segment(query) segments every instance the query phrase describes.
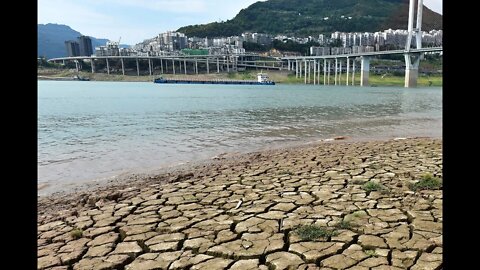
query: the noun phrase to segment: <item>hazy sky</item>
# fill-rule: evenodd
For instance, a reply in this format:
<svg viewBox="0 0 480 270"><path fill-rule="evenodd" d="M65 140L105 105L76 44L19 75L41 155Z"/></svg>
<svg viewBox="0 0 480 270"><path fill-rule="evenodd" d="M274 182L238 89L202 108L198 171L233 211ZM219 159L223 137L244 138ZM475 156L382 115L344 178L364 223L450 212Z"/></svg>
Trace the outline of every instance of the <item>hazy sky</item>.
<svg viewBox="0 0 480 270"><path fill-rule="evenodd" d="M106 38L117 41L121 36L121 43L133 45L167 30L175 30L182 26L193 24L199 24L231 19L243 8L247 7L259 0L38 0L38 23L55 23L67 25L83 34L100 38ZM442 14L442 0L424 0L424 4L433 10Z"/></svg>

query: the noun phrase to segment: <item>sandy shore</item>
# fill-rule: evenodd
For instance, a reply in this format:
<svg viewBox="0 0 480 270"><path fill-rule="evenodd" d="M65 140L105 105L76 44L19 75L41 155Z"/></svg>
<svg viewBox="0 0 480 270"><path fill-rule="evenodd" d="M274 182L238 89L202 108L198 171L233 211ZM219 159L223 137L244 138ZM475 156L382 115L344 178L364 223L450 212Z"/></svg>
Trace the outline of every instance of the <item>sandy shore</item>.
<svg viewBox="0 0 480 270"><path fill-rule="evenodd" d="M169 171L162 174L116 182L71 194L62 193L38 199L38 269L225 269L440 269L442 262L442 190L416 190L413 185L428 173L442 178L442 139L417 138L417 139L359 142L326 142L301 147L222 157L211 162ZM320 238L304 238L297 229L312 224L330 233Z"/></svg>

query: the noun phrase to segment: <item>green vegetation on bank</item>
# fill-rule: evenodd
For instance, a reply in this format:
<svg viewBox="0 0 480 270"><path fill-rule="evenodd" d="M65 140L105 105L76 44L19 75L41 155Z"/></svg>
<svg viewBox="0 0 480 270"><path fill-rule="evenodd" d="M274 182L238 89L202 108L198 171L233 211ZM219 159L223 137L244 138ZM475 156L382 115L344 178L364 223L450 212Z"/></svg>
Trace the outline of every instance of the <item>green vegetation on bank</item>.
<svg viewBox="0 0 480 270"><path fill-rule="evenodd" d="M256 75L258 71L252 70L240 72L202 74L196 75L192 75L176 74L178 75L166 74L162 75L158 74L151 76L142 76L114 74L98 73L92 74L91 72L81 71L78 73L73 69L47 68L38 68L38 76L55 77L71 77L78 75L81 77L88 78L93 81L138 81L151 82L154 78L162 76L166 78L193 79L218 79L241 80L257 80ZM404 87L404 75L397 76L390 74L382 75L370 74L369 81L371 87L380 86L395 86ZM262 70L268 74L271 80L281 84L305 84L305 78L296 78L294 73L286 71L274 71ZM443 82L443 78L440 74L433 76L419 76L418 81L418 87L425 87L430 86L435 87L441 87ZM358 72L355 75L355 86L360 86L360 76ZM346 74L343 74L339 79L341 85L345 85L346 81ZM330 75L330 85L334 85L334 74ZM320 75L320 85L323 85L323 74ZM311 84L313 84L313 73L310 79ZM349 83L351 86L351 74Z"/></svg>

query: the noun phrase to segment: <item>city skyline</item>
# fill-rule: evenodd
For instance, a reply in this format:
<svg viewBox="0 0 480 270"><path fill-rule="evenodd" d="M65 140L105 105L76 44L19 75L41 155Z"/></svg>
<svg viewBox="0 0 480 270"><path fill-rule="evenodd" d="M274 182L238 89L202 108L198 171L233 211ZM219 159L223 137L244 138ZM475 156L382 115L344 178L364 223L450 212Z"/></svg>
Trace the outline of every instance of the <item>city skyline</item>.
<svg viewBox="0 0 480 270"><path fill-rule="evenodd" d="M119 0L105 0L101 1L87 0L38 0L38 23L55 23L68 25L83 34L99 38L106 38L117 41L121 36L121 43L133 45L167 30L175 30L183 26L194 24L202 24L217 21L224 21L233 18L241 9L246 8L259 0L241 0L233 1L211 0L139 0L135 1ZM442 14L442 0L424 0L424 5L437 12Z"/></svg>

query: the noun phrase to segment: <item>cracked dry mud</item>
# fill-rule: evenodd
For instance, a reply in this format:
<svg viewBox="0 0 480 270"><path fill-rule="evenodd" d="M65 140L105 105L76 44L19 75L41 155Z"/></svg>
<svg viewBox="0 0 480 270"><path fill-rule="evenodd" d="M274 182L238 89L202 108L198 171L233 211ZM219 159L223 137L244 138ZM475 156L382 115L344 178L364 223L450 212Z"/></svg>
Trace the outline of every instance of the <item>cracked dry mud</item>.
<svg viewBox="0 0 480 270"><path fill-rule="evenodd" d="M442 178L442 161L441 140L418 138L394 141L325 143L308 147L278 150L244 155L243 159L220 162L175 175L171 174L99 189L95 192L87 192L59 197L40 198L38 208L38 269L67 270L99 270L114 269L137 270L170 269L353 269L357 270L410 269L442 269L442 190L410 191L408 186L427 172ZM334 236L312 240L303 240L294 232L300 225L316 224L338 231ZM368 181L380 182L388 190L367 192L362 189L362 184ZM345 230L334 227L342 220L348 221L351 226ZM83 231L81 237L73 239L71 232L76 227Z"/></svg>

